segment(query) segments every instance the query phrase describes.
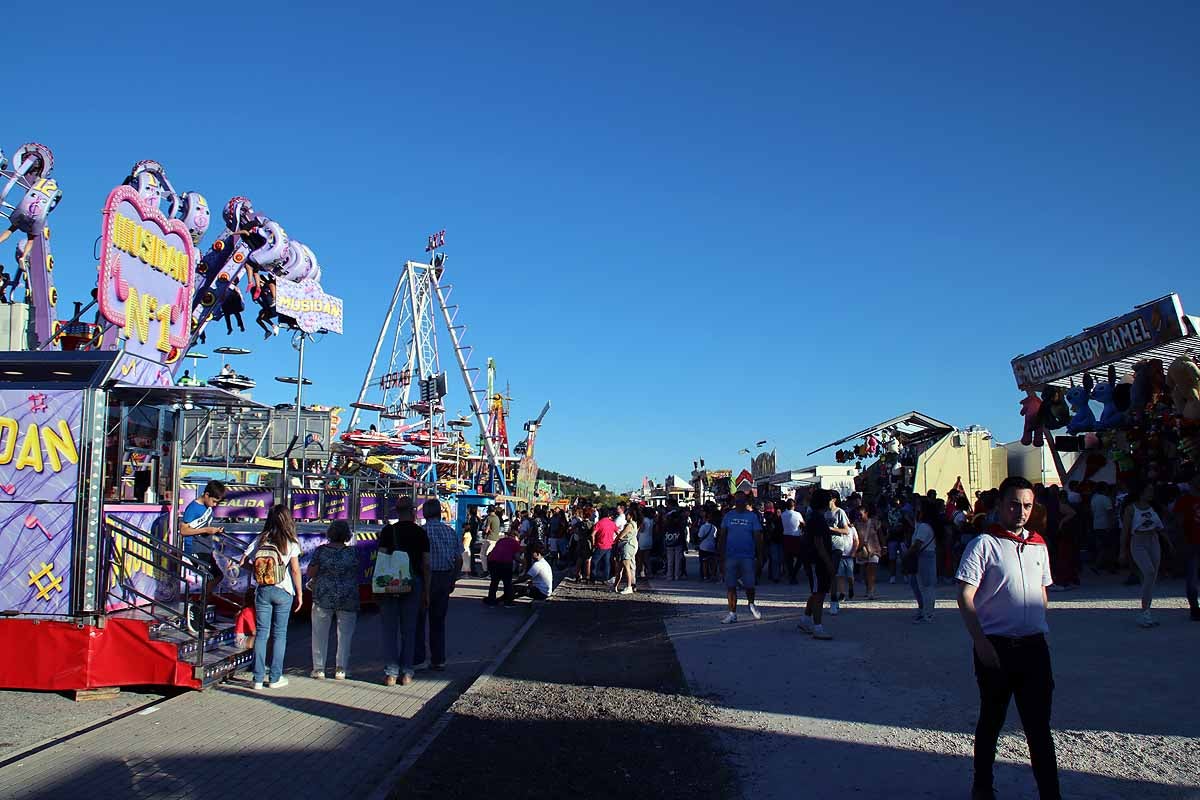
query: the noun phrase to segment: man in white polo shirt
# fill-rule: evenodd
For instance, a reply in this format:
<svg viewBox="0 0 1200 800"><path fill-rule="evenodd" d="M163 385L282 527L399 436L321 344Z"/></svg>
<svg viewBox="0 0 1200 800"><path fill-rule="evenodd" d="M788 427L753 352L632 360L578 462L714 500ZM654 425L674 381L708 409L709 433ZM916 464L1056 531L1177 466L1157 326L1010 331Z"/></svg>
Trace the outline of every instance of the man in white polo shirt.
<svg viewBox="0 0 1200 800"><path fill-rule="evenodd" d="M958 569L959 592L958 605L973 643L975 671L980 693L980 712L975 734L972 800L994 800L993 773L997 742L1011 698L1015 699L1030 750L1032 768L1041 800L1061 799L1054 744L1050 728L1051 701L1054 685L1046 634L1047 587L1052 583L1046 544L1038 533L1024 529L1034 506L1033 486L1026 479L1013 475L1001 483L996 510L998 523L968 543Z"/></svg>

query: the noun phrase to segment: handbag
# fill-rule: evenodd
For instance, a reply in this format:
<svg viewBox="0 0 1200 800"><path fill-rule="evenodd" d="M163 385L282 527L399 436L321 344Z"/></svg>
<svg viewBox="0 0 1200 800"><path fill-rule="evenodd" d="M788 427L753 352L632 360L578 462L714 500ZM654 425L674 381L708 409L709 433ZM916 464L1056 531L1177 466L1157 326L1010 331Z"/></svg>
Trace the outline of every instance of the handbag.
<svg viewBox="0 0 1200 800"><path fill-rule="evenodd" d="M904 574L915 574L918 570L918 560L920 555L927 546L928 542L922 542L920 547L909 547L905 552L901 560L901 566Z"/></svg>
<svg viewBox="0 0 1200 800"><path fill-rule="evenodd" d="M391 552L377 551L372 573L371 586L374 594L405 594L413 591L413 577L408 553L402 550L396 550Z"/></svg>

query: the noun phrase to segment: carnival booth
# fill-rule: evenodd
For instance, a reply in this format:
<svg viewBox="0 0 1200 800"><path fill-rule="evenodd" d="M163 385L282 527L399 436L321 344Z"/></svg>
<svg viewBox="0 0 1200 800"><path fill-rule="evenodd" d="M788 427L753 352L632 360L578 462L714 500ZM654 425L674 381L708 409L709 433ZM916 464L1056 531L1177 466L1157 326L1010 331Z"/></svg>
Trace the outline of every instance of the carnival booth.
<svg viewBox="0 0 1200 800"><path fill-rule="evenodd" d="M1179 296L1172 293L1027 355L1016 356L1011 362L1018 389L1026 393L1019 406L1024 420L1023 444L1049 445L1061 482L1091 480L1117 484L1139 479L1155 482L1176 481L1196 467L1200 449L1200 371L1196 359L1200 351L1200 319L1185 314ZM1069 470L1060 456L1066 452L1078 454Z"/></svg>
<svg viewBox="0 0 1200 800"><path fill-rule="evenodd" d="M243 276L263 307L260 319L282 320L303 334L341 330L341 301L322 292L315 257L268 218L255 214L246 198L233 198L224 215L229 228L201 261L196 249L211 220L205 199L196 192L176 193L159 162L139 161L103 205L97 286L87 307L76 302L72 319L59 320L48 217L61 196L48 147L28 143L17 150L12 166L0 151L0 213L10 224L0 241L17 231L26 238L16 249L21 277L12 284L0 273L0 298L19 309L0 318L10 350L0 352L0 650L0 687L76 691L126 685L163 685L202 688L249 662L251 653L236 645L231 623L220 623L209 601L213 575L180 548L176 530L181 488L181 420L184 409L216 407L226 414L263 409L244 396L190 380L176 386L176 375L209 321L240 314L238 280ZM264 284L278 281L280 308L262 292ZM24 284L24 298L5 295ZM96 306L95 323L81 319Z"/></svg>
<svg viewBox="0 0 1200 800"><path fill-rule="evenodd" d="M1007 454L1003 447L994 445L990 432L977 426L963 429L916 411L910 412L876 424L812 451L809 456L827 449L855 442L854 447L837 450L835 458L838 463L854 464L861 472L856 485L870 497L893 496L908 492L923 494L933 489L943 498L953 489L960 488L971 496L974 492L996 487L1007 475ZM864 468L864 463L875 460Z"/></svg>

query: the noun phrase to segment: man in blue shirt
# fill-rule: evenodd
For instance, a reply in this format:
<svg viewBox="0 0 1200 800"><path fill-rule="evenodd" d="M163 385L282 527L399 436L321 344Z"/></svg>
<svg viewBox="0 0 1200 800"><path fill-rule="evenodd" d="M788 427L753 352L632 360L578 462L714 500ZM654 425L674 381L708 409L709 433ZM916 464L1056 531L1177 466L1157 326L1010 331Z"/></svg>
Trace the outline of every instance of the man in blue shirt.
<svg viewBox="0 0 1200 800"><path fill-rule="evenodd" d="M735 497L735 509L725 514L718 532L717 543L718 561L726 586L729 611L721 623L729 624L737 621L737 587L740 580L744 589L750 613L754 619L761 619L761 614L755 604L755 577L763 557L763 526L758 514L750 510L748 496L743 492L738 492Z"/></svg>

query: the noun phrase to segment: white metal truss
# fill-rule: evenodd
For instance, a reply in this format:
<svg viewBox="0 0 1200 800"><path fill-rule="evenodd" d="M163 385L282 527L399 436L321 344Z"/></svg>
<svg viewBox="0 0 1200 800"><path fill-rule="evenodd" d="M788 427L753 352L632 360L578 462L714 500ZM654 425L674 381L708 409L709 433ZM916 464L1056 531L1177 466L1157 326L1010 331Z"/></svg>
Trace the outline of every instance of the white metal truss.
<svg viewBox="0 0 1200 800"><path fill-rule="evenodd" d="M396 422L423 419L423 415L410 407L410 391L416 382L440 373L437 330L439 317L446 328L475 420L481 431L487 431L487 422L481 398L487 393L474 385L480 369L468 365L474 348L462 343L466 325L457 323L459 306L447 304L454 286L440 283L444 267L409 260L400 275L348 425L348 430L355 430L362 410L380 414L378 429L385 433ZM501 493L507 492L502 469L494 443L484 436L484 445L495 483ZM376 374L380 353L387 339L391 339L387 367ZM435 413L434 428L444 429L445 414L444 409ZM374 388L377 401L367 401ZM425 473L434 472L432 463Z"/></svg>

